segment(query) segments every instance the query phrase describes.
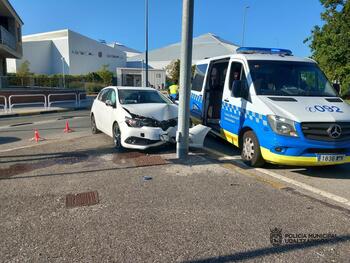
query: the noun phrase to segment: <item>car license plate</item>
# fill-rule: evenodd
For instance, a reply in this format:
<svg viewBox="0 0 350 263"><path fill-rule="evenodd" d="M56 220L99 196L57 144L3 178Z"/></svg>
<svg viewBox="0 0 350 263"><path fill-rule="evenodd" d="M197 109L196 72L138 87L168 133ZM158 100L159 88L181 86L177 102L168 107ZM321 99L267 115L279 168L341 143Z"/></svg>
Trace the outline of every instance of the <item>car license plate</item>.
<svg viewBox="0 0 350 263"><path fill-rule="evenodd" d="M343 161L345 159L345 155L318 155L317 158L318 162L336 162Z"/></svg>

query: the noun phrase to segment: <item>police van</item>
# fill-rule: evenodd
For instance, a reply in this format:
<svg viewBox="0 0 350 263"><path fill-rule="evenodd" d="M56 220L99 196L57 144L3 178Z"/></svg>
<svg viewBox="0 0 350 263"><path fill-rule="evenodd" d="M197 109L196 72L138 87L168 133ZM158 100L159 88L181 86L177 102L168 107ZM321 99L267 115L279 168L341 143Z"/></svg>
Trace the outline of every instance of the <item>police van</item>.
<svg viewBox="0 0 350 263"><path fill-rule="evenodd" d="M332 85L313 60L306 58L300 58L293 56L291 51L286 49L252 48L238 48L235 54L202 60L196 63L194 76L192 82L190 106L192 124L203 124L211 128L213 133L223 138L241 149L241 156L244 162L255 167L261 166L266 162L285 165L308 166L316 166L342 164L350 162L350 106L339 97L339 85Z"/></svg>

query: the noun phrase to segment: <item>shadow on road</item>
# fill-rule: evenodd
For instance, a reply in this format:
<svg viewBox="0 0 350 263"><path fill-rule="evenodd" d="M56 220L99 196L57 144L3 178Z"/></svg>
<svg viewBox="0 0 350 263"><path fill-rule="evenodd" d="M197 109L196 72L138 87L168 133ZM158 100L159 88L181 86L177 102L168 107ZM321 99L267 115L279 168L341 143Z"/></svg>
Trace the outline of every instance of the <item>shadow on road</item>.
<svg viewBox="0 0 350 263"><path fill-rule="evenodd" d="M262 256L267 256L277 254L281 254L289 252L296 250L301 250L309 248L316 247L324 245L342 243L350 241L350 235L343 235L341 236L330 239L322 240L317 240L303 243L295 244L289 244L276 247L268 247L249 251L243 252L239 252L234 254L221 256L202 259L197 260L185 261L187 263L203 263L216 262L220 263L241 261L246 260L250 260L258 258L260 262Z"/></svg>
<svg viewBox="0 0 350 263"><path fill-rule="evenodd" d="M0 145L3 144L11 143L16 142L21 140L20 138L16 137L2 137L1 135L0 140Z"/></svg>

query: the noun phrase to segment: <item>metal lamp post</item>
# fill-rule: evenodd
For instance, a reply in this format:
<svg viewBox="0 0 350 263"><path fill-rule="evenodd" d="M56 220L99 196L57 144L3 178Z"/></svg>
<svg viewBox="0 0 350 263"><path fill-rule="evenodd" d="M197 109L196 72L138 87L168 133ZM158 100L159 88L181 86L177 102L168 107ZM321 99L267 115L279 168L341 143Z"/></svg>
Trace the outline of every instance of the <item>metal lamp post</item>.
<svg viewBox="0 0 350 263"><path fill-rule="evenodd" d="M245 34L246 17L247 11L250 7L249 6L245 6L244 10L243 23L242 38L242 46L244 46Z"/></svg>
<svg viewBox="0 0 350 263"><path fill-rule="evenodd" d="M146 85L144 86L148 87L148 0L145 0L145 79Z"/></svg>
<svg viewBox="0 0 350 263"><path fill-rule="evenodd" d="M177 158L182 159L186 158L188 154L189 146L189 129L190 107L189 109L190 97L191 68L192 58L193 30L193 22L194 4L194 0L183 0L182 28L181 58L180 69L180 81L178 119L178 129L176 138L177 140Z"/></svg>

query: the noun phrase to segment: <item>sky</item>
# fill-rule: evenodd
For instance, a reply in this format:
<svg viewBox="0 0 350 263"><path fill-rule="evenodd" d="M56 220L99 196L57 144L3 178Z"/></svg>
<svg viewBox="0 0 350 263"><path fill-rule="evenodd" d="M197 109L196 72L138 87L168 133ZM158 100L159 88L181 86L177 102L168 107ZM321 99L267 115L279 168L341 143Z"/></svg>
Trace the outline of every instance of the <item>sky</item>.
<svg viewBox="0 0 350 263"><path fill-rule="evenodd" d="M320 14L323 10L319 0L195 0L194 37L209 32L239 45L242 43L243 21L245 7L249 6L246 13L245 46L290 48L296 56L310 56L311 52L307 44L302 43L310 34L313 26L322 24ZM108 42L118 42L141 51L145 50L144 39L144 22L145 0L58 0L9 0L17 11L24 22L23 35L63 29L67 28L97 40L104 40ZM149 0L149 48L154 49L181 41L181 35L182 0Z"/></svg>

